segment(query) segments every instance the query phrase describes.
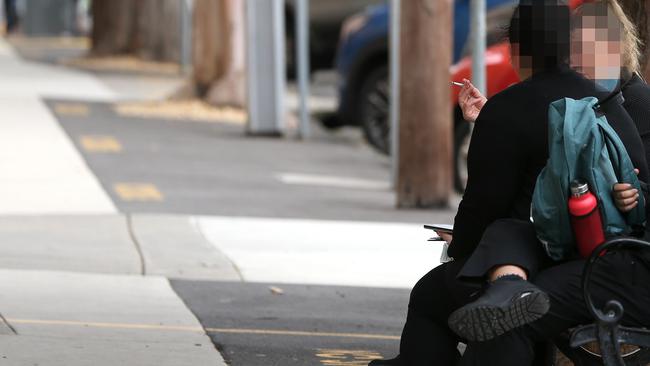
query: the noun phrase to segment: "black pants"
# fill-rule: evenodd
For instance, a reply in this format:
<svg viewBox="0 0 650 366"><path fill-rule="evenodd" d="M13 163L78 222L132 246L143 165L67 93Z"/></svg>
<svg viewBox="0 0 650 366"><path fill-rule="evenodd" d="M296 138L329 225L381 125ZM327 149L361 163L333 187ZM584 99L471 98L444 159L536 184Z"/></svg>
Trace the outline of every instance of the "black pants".
<svg viewBox="0 0 650 366"><path fill-rule="evenodd" d="M534 278L540 270L551 265L551 261L546 254L542 245L537 238L534 226L530 221L514 219L502 219L494 222L485 231L477 247L469 258L459 274L460 278L467 281L485 281L490 270L500 265L515 265L524 269L527 273L529 278Z"/></svg>
<svg viewBox="0 0 650 366"><path fill-rule="evenodd" d="M551 306L548 314L531 324L507 333L490 341L469 344L459 365L467 366L489 365L510 366L534 365L536 344L540 342L555 338L568 329L580 325L593 323L594 321L587 309L583 299L581 282L583 269L585 264L585 260L577 260L550 267L540 272L533 281L549 295ZM597 307L602 308L607 301L615 299L621 302L625 311L623 321L624 325L636 327L650 327L650 264L647 253L636 251L609 252L599 260L592 275L591 293Z"/></svg>
<svg viewBox="0 0 650 366"><path fill-rule="evenodd" d="M594 322L582 299L581 278L584 261L580 260L557 265L550 265L540 257L540 245L530 223L502 221L487 230L480 245L469 260L459 260L442 265L432 270L420 280L412 290L407 319L402 335L400 349L401 358L408 366L457 365L460 356L456 348L461 340L447 327L447 319L453 311L475 299L480 289L480 281L467 280L483 278L487 270L500 264L515 264L526 268L532 281L548 293L551 301L550 311L545 317L530 325L508 333L489 342L469 344L460 365L533 365L540 357L538 350L541 345L573 326ZM631 326L650 326L650 261L646 253L634 252L615 252L603 256L595 269L592 280L592 292L597 306L601 307L608 300L615 299L620 300L625 309L624 323Z"/></svg>
<svg viewBox="0 0 650 366"><path fill-rule="evenodd" d="M479 296L481 288L485 282L485 275L494 266L505 264L515 264L524 267L531 274L535 274L544 262L544 253L536 239L533 228L527 222L518 220L500 220L491 225L486 231L480 244L469 259L459 259L443 264L429 272L416 284L411 293L407 319L401 338L400 351L401 358L408 366L456 365L461 356L457 350L458 343L463 341L448 328L447 321L451 313ZM522 240L529 240L525 245L520 244Z"/></svg>
<svg viewBox="0 0 650 366"><path fill-rule="evenodd" d="M456 347L461 340L448 328L447 319L452 312L472 300L473 295L477 295L480 287L457 280L457 275L464 264L464 260L457 260L439 266L428 273L416 284L411 293L406 324L403 330L400 347L400 356L405 363L410 366L451 366L456 364L460 356Z"/></svg>

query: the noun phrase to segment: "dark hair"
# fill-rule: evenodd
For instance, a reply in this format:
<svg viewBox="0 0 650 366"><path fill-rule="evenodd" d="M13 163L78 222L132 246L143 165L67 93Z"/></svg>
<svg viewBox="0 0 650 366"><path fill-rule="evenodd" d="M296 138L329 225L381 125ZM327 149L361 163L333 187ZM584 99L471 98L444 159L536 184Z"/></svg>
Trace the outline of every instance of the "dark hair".
<svg viewBox="0 0 650 366"><path fill-rule="evenodd" d="M541 71L560 67L569 64L571 31L570 10L565 0L521 0L519 5L515 8L508 31L508 37L511 44L517 44L519 56L529 57L530 64L522 64L522 66L531 68L534 73ZM521 62L528 62L524 57Z"/></svg>

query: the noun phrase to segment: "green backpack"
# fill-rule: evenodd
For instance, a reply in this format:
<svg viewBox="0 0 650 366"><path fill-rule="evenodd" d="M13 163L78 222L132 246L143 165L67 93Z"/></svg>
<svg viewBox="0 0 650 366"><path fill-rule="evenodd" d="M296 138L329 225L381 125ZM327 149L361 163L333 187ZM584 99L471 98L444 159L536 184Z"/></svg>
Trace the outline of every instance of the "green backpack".
<svg viewBox="0 0 650 366"><path fill-rule="evenodd" d="M634 171L634 166L620 138L608 123L605 117L596 112L597 98L589 97L581 100L566 98L553 102L549 109L548 128L549 158L545 167L538 176L532 200L532 217L538 238L543 244L549 257L555 260L569 259L575 256L576 250L568 209L568 200L570 196L570 182L576 179L587 181L590 190L598 199L605 237L628 234L631 228L645 224L645 203L643 199L639 200L639 204L630 212L624 215L616 208L612 193L613 185L619 182L630 183L641 192L640 183Z"/></svg>

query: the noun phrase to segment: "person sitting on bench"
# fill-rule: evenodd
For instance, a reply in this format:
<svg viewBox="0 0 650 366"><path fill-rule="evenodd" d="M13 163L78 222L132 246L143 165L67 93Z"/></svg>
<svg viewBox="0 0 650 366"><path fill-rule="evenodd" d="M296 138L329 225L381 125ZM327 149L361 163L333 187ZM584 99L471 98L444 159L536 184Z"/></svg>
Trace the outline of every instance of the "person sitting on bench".
<svg viewBox="0 0 650 366"><path fill-rule="evenodd" d="M469 279L487 278L491 284L483 296L453 313L449 320L451 328L470 342L464 355L462 365L496 364L501 365L530 365L535 358L535 344L554 338L569 328L594 321L584 302L582 290L582 274L585 264L584 258L557 264L547 259L530 220L505 219L495 222L486 231L478 247L460 272L460 276ZM578 42L580 47L572 46L573 66L580 66L579 70L595 81L599 76L593 70L601 62L611 63L619 55L615 50L608 55L576 55L575 50L603 49L616 50L621 46L623 52L622 59L628 71L636 69L637 50L633 27L615 0L590 2L576 9L573 18L577 24L574 28L574 42ZM620 301L625 310L623 321L626 326L650 326L650 290L642 285L650 281L650 251L610 252L602 258L594 270L590 284L591 294L600 307L612 298ZM633 73L622 86L623 94L630 98L625 106L630 115L634 117L638 132L643 132L650 112L650 104L639 104L640 100L650 101L650 88ZM613 192L619 210L627 212L637 205L639 199L646 199L624 182L614 186ZM496 251L515 252L521 257L498 263L504 257ZM486 317L492 317L492 322L475 322ZM618 35L621 35L623 45L610 45L619 42ZM515 309L523 304L528 306L523 309Z"/></svg>
<svg viewBox="0 0 650 366"><path fill-rule="evenodd" d="M488 238L494 224L504 219L517 219L525 222L529 219L531 198L537 176L548 160L547 111L551 102L566 97L577 99L589 96L599 96L594 83L569 67L570 43L570 12L567 5L551 0L522 0L512 18L509 31L513 65L519 72L523 81L494 96L483 105L477 119L468 155L468 184L455 219L453 238L448 238L450 242L449 254L454 260L434 268L417 283L411 293L406 323L402 333L399 356L391 360L372 361L370 365L456 365L461 358L456 345L469 340L454 333L448 325L448 318L455 311L474 300L480 295L481 283L463 280L457 277L472 255L476 251L482 238ZM607 115L608 120L621 137L635 166L639 167L639 179L648 181L648 170L643 145L634 123L620 106ZM500 264L520 263L520 258L528 258L530 253L497 249L491 259L493 264L487 271ZM511 277L503 276L498 283L511 283L524 284L518 289L530 292L544 292L527 281L510 281ZM469 364L478 359L472 355L483 355L484 348L475 348L472 341L461 361ZM515 225L504 232L516 238L526 235ZM527 365L526 357L517 360L516 365ZM483 357L484 364L501 364ZM527 270L528 275L536 273L539 267ZM504 267L504 274L508 274L510 268ZM540 244L536 249L543 250Z"/></svg>

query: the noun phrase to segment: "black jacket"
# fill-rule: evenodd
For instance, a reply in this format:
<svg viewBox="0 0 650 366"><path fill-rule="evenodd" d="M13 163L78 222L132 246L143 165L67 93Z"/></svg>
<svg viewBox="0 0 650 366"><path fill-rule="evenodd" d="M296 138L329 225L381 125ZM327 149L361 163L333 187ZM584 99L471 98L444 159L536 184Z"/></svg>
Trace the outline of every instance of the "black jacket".
<svg viewBox="0 0 650 366"><path fill-rule="evenodd" d="M646 157L646 161L650 164L650 86L635 73L623 87L622 91L625 101L623 105L626 110L634 122L636 126L644 145Z"/></svg>
<svg viewBox="0 0 650 366"><path fill-rule="evenodd" d="M537 177L548 159L548 139L547 120L549 104L564 97L579 99L590 96L605 99L608 93L596 91L594 82L569 69L559 69L540 73L499 93L488 100L477 119L469 149L468 162L468 180L466 190L455 218L453 239L449 249L449 255L455 258L463 258L469 256L477 246L486 228L496 220L504 218L529 219L532 196ZM607 106L606 117L623 142L635 166L640 170L639 179L648 183L649 172L643 144L636 126L622 105L614 103Z"/></svg>

